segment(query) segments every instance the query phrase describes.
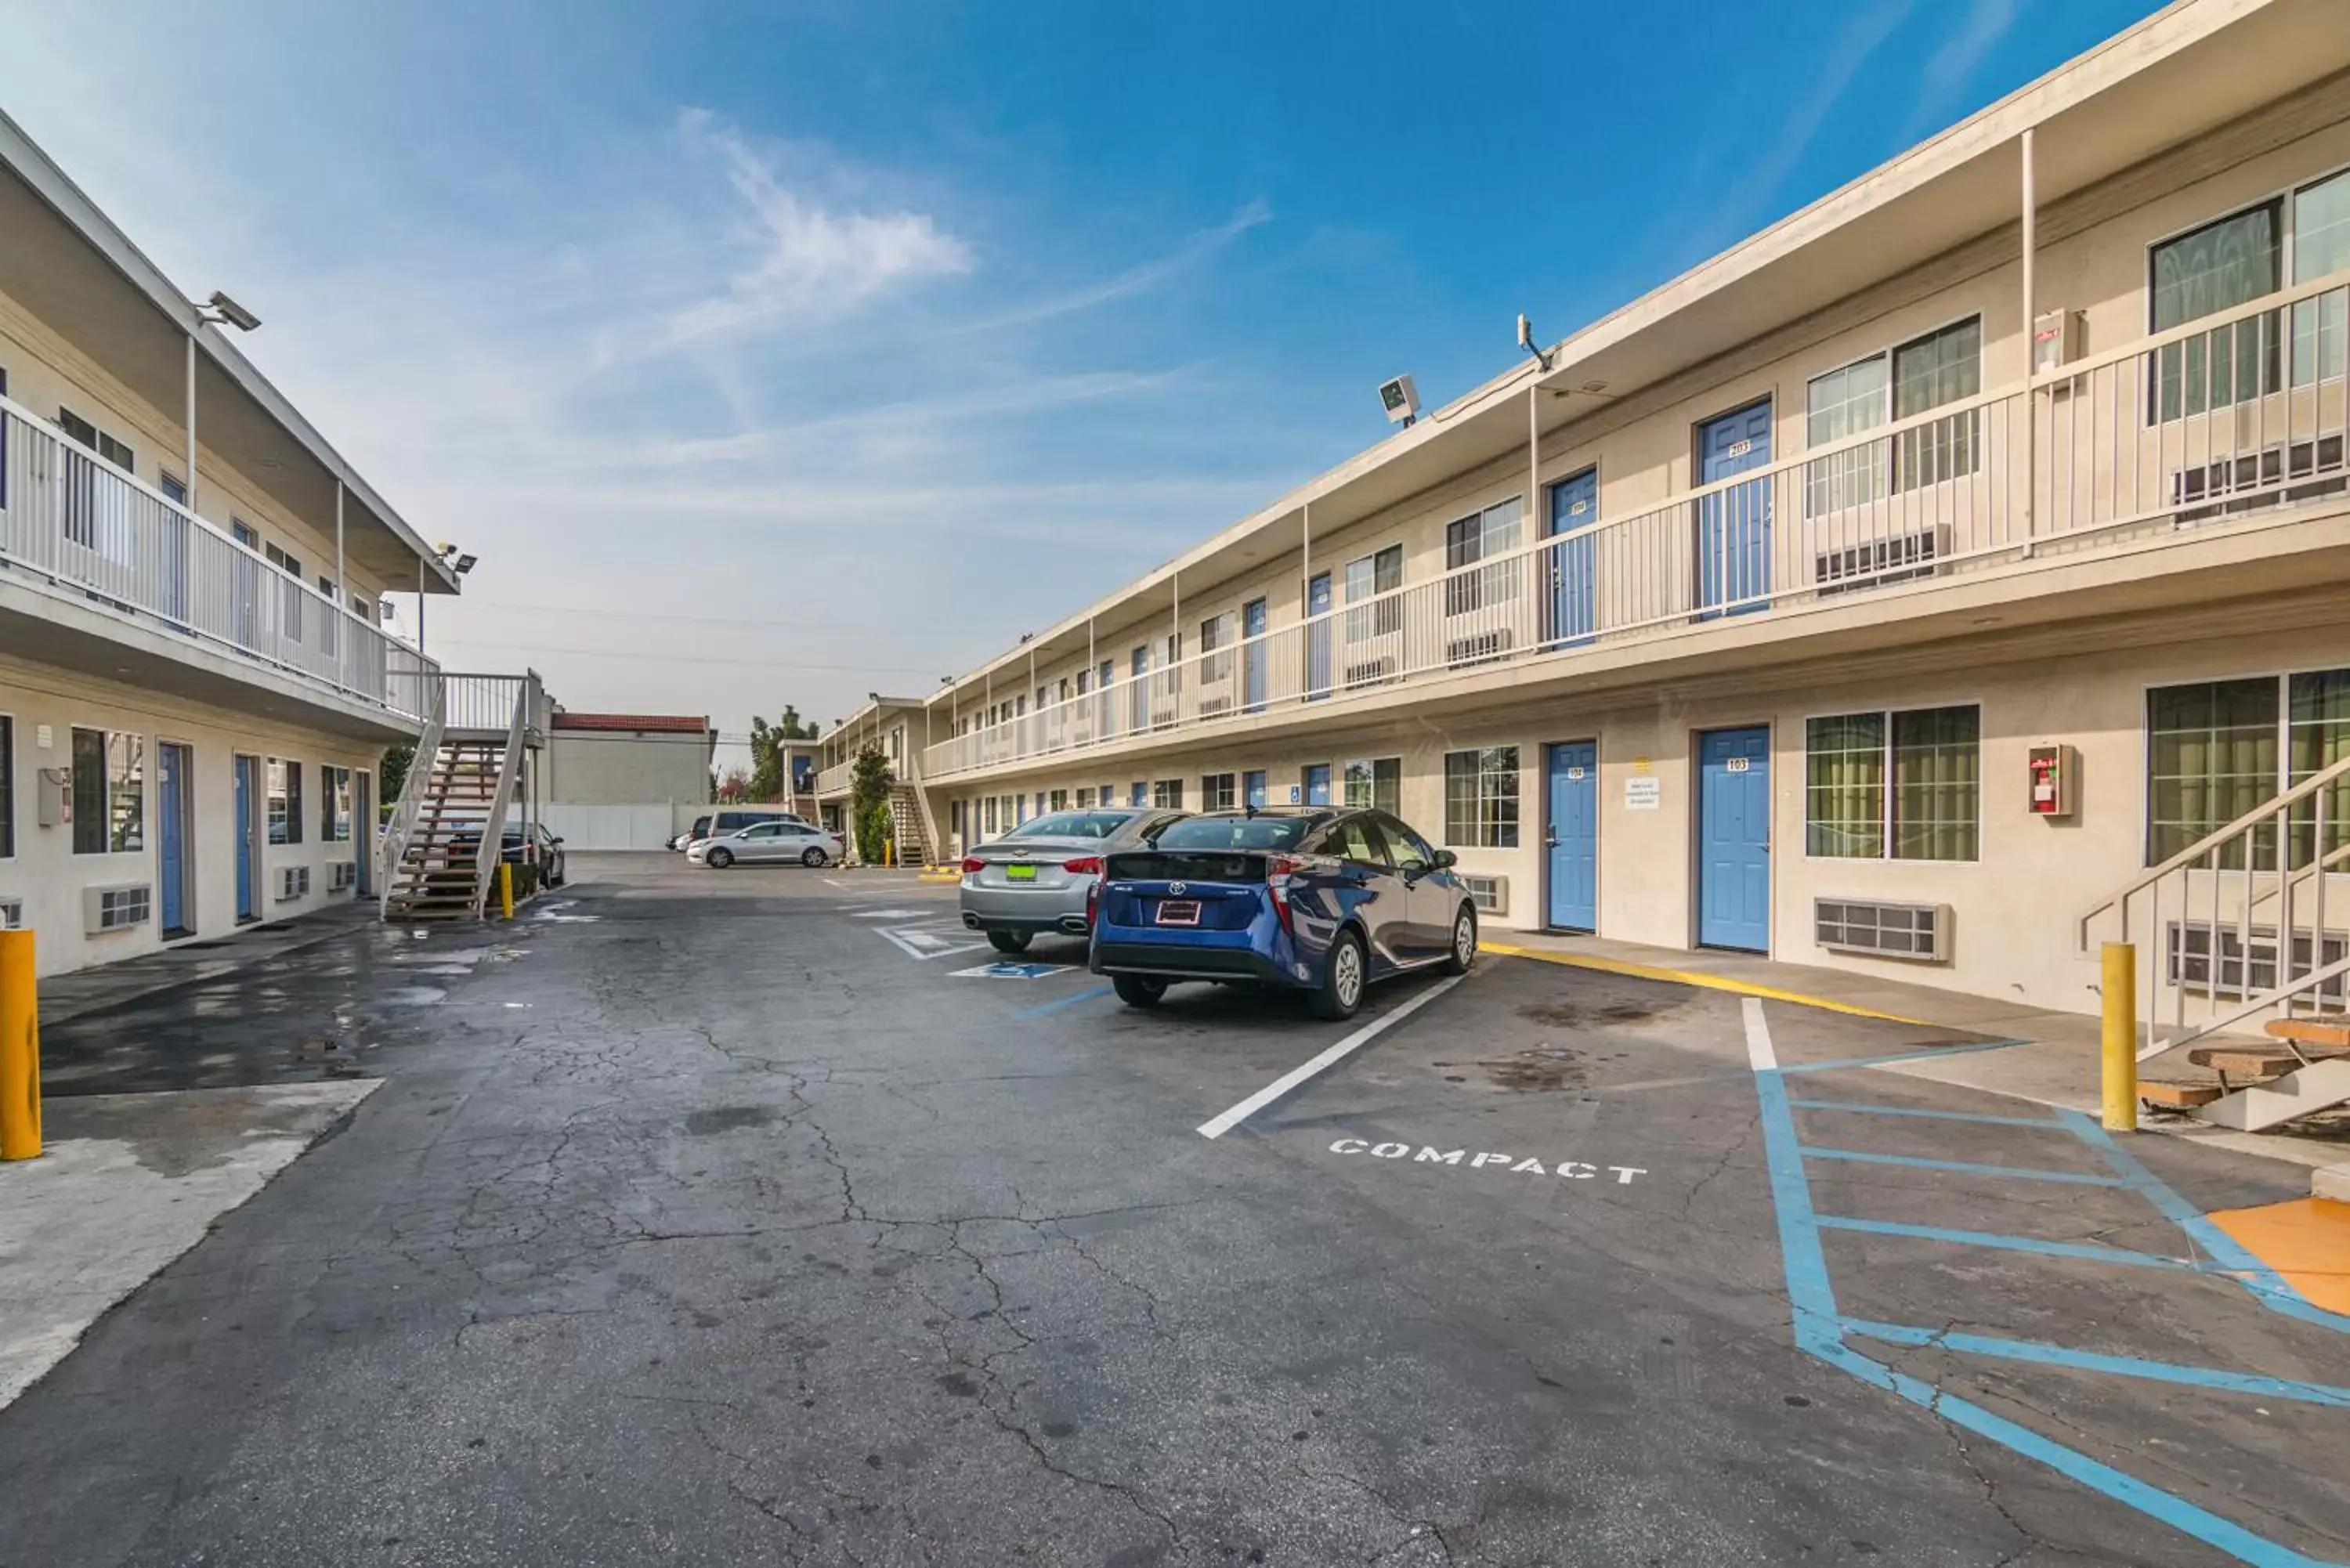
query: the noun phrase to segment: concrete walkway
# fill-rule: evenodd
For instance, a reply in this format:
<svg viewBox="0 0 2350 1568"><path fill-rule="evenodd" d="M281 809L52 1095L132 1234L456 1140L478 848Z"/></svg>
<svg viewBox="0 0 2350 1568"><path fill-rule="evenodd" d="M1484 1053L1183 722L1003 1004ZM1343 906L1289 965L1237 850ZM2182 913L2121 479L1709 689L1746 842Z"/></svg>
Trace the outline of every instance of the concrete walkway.
<svg viewBox="0 0 2350 1568"><path fill-rule="evenodd" d="M52 1024L120 1004L171 987L210 981L248 966L296 951L376 920L379 909L373 899L358 899L293 918L256 923L223 937L191 940L134 958L43 978L37 982L40 1019Z"/></svg>
<svg viewBox="0 0 2350 1568"><path fill-rule="evenodd" d="M1881 1070L2093 1114L2100 1110L2100 1023L2095 1013L2060 1012L1829 968L1774 961L1758 955L1706 950L1673 950L1597 938L1512 931L1497 934L1482 945L1491 952L1704 987L1948 1029L1955 1034L2025 1041L2013 1047L1885 1065ZM2324 1196L2340 1196L2350 1185L2350 1129L2335 1137L2233 1132L2185 1116L2156 1116L2141 1111L2141 1128L2185 1137L2211 1147L2303 1165L2318 1173L2313 1189ZM2164 1076L2198 1075L2183 1063L2163 1064Z"/></svg>

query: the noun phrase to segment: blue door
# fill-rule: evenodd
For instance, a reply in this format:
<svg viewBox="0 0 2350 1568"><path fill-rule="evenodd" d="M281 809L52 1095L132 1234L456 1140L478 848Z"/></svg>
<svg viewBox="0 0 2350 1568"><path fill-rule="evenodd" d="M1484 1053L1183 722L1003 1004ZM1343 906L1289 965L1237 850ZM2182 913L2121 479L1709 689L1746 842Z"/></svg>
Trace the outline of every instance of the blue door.
<svg viewBox="0 0 2350 1568"><path fill-rule="evenodd" d="M1263 809L1267 805L1267 775L1263 770L1249 771L1243 776L1243 804L1248 809Z"/></svg>
<svg viewBox="0 0 2350 1568"><path fill-rule="evenodd" d="M241 755L234 757L234 817L233 843L235 854L236 917L240 922L259 919L258 895L260 877L257 861L259 847L254 824L258 788L257 774L260 763L257 758Z"/></svg>
<svg viewBox="0 0 2350 1568"><path fill-rule="evenodd" d="M1769 730L1760 727L1703 733L1700 739L1700 945L1765 952L1769 950L1771 868L1770 836Z"/></svg>
<svg viewBox="0 0 2350 1568"><path fill-rule="evenodd" d="M1563 542L1550 546L1548 565L1552 587L1545 641L1555 646L1575 646L1590 640L1597 628L1595 575L1596 535L1588 532L1598 521L1596 470L1591 469L1561 482L1551 488L1547 535Z"/></svg>
<svg viewBox="0 0 2350 1568"><path fill-rule="evenodd" d="M1242 634L1244 639L1243 659L1243 701L1248 711L1263 710L1266 697L1266 650L1263 640L1267 626L1267 601L1260 598L1248 602L1243 608Z"/></svg>
<svg viewBox="0 0 2350 1568"><path fill-rule="evenodd" d="M1548 857L1548 927L1580 931L1596 930L1596 853L1598 794L1596 742L1586 741L1555 744L1549 748L1546 846Z"/></svg>
<svg viewBox="0 0 2350 1568"><path fill-rule="evenodd" d="M1769 608L1772 511L1771 482L1760 480L1706 496L1698 503L1697 541L1700 618ZM1768 400L1700 425L1698 439L1700 485L1767 465L1771 460L1772 406Z"/></svg>
<svg viewBox="0 0 2350 1568"><path fill-rule="evenodd" d="M188 929L185 904L187 833L185 813L188 770L187 747L165 742L158 747L158 781L160 915L161 930L165 936L182 934Z"/></svg>
<svg viewBox="0 0 2350 1568"><path fill-rule="evenodd" d="M1308 698L1326 696L1331 685L1331 638L1332 577L1326 571L1309 579L1305 607L1308 618L1306 686Z"/></svg>

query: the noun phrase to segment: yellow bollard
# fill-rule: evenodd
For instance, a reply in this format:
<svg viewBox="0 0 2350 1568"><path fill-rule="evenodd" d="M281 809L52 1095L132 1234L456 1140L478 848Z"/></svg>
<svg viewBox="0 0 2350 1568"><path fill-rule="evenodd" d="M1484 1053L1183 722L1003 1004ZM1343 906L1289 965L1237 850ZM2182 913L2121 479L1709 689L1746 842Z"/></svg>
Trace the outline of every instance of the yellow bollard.
<svg viewBox="0 0 2350 1568"><path fill-rule="evenodd" d="M2102 949L2102 1121L2108 1131L2135 1132L2137 1123L2137 1023L2135 1010L2135 945L2110 941Z"/></svg>
<svg viewBox="0 0 2350 1568"><path fill-rule="evenodd" d="M514 917L514 898L511 863L501 859L498 869L499 894L503 918L510 921Z"/></svg>
<svg viewBox="0 0 2350 1568"><path fill-rule="evenodd" d="M0 930L0 1159L14 1161L37 1157L43 1151L38 1054L37 1005L35 957L35 933L30 930Z"/></svg>

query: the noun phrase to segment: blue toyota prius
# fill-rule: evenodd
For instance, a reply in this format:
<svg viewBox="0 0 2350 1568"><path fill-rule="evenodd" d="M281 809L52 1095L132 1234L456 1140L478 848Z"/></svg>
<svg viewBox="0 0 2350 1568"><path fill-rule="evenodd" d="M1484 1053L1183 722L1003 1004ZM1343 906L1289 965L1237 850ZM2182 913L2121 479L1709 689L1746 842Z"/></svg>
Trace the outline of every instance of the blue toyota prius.
<svg viewBox="0 0 2350 1568"><path fill-rule="evenodd" d="M1251 982L1305 992L1317 1016L1342 1020L1357 1012L1368 981L1424 967L1465 973L1477 951L1477 913L1450 850L1437 850L1393 815L1368 809L1211 813L1181 819L1161 829L1148 846L1108 856L1091 919L1090 969L1111 977L1119 998L1134 1007L1156 1006L1171 981Z"/></svg>

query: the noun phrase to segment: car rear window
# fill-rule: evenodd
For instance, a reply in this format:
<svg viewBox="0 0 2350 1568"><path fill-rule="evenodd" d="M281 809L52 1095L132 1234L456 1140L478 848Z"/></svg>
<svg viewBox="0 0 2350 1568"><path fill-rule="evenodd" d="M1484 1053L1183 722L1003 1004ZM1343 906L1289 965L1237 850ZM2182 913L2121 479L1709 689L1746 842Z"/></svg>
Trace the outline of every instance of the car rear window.
<svg viewBox="0 0 2350 1568"><path fill-rule="evenodd" d="M1179 820L1160 831L1153 842L1158 849L1215 849L1287 850L1295 847L1305 836L1310 825L1306 818L1282 816L1195 816Z"/></svg>
<svg viewBox="0 0 2350 1568"><path fill-rule="evenodd" d="M1006 838L1064 837L1104 839L1109 837L1133 819L1132 812L1096 812L1057 813L1034 818L1003 836Z"/></svg>

